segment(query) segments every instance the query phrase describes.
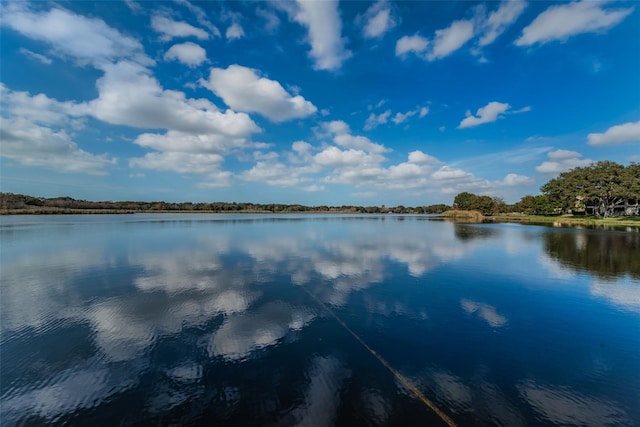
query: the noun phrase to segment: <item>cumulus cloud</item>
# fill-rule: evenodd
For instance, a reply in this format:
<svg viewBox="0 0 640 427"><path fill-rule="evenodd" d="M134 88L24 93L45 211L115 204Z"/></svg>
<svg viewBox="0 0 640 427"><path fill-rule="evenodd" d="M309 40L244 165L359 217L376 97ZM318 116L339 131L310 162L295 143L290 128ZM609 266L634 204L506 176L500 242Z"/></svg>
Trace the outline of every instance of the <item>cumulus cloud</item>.
<svg viewBox="0 0 640 427"><path fill-rule="evenodd" d="M508 173L505 177L502 182L506 186L518 186L534 184L534 180L532 178L525 176L513 173Z"/></svg>
<svg viewBox="0 0 640 427"><path fill-rule="evenodd" d="M129 62L119 62L104 67L105 74L97 82L99 97L89 103L93 115L99 119L109 123L149 129L167 129L189 133L213 133L231 136L247 136L260 130L247 114L228 110L223 113L210 101L203 99L187 99L183 92L164 90L148 69Z"/></svg>
<svg viewBox="0 0 640 427"><path fill-rule="evenodd" d="M352 148L352 149L369 151L373 153L382 153L390 150L380 144L372 142L369 138L362 136L356 136L352 135L348 124L343 121L331 121L322 124L322 128L331 135L333 136L333 141L338 145L345 148Z"/></svg>
<svg viewBox="0 0 640 427"><path fill-rule="evenodd" d="M588 145L610 145L628 142L640 142L640 121L636 122L630 122L619 125L613 126L602 133L590 133L588 136Z"/></svg>
<svg viewBox="0 0 640 427"><path fill-rule="evenodd" d="M430 155L426 154L419 150L409 153L408 159L409 163L416 164L435 164L442 163L438 159Z"/></svg>
<svg viewBox="0 0 640 427"><path fill-rule="evenodd" d="M345 48L345 41L341 36L342 24L338 8L338 0L314 1L307 1L297 0L295 7L288 7L287 11L293 20L307 28L308 32L308 40L311 46L311 50L309 54L314 61L314 70L336 70L340 68L345 60L351 57L352 53Z"/></svg>
<svg viewBox="0 0 640 427"><path fill-rule="evenodd" d="M166 60L176 60L190 67L194 67L199 65L206 61L206 51L200 46L191 42L186 42L179 44L175 44L165 53L164 58Z"/></svg>
<svg viewBox="0 0 640 427"><path fill-rule="evenodd" d="M317 107L299 95L293 96L286 91L279 82L260 76L256 70L238 65L231 65L225 69L217 68L212 69L208 80L201 80L201 84L223 99L228 106L241 111L258 113L275 122L280 122L298 118L303 118L313 114L317 111Z"/></svg>
<svg viewBox="0 0 640 427"><path fill-rule="evenodd" d="M137 40L121 33L117 30L110 27L101 19L84 17L60 8L54 8L48 11L31 11L24 2L13 2L3 6L3 24L32 39L49 43L53 48L52 52L64 57L69 57L83 64L89 63L97 66L118 59L130 59L145 65L152 65L153 61L144 54L142 44Z"/></svg>
<svg viewBox="0 0 640 427"><path fill-rule="evenodd" d="M241 25L237 23L233 23L232 25L228 27L225 33L225 37L230 40L234 40L243 38L245 35L244 31Z"/></svg>
<svg viewBox="0 0 640 427"><path fill-rule="evenodd" d="M552 151L547 153L548 158L552 160L557 161L572 158L577 158L581 157L581 154L575 151L568 150L562 149L557 149L559 150Z"/></svg>
<svg viewBox="0 0 640 427"><path fill-rule="evenodd" d="M33 96L26 92L16 92L8 89L0 83L1 116L0 121L0 140L2 144L1 156L14 160L23 165L50 169L67 173L82 173L94 175L106 175L109 166L116 163L116 159L112 158L105 154L96 155L81 149L73 139L73 134L68 131L83 127L80 117L87 113L83 105L70 102L60 102L43 94Z"/></svg>
<svg viewBox="0 0 640 427"><path fill-rule="evenodd" d="M96 155L81 149L65 130L56 130L36 124L30 121L18 118L7 119L3 117L0 121L0 138L3 147L0 156L14 160L23 165L45 168L66 173L81 173L95 175L106 175L108 166L116 163L116 159L110 158L106 154Z"/></svg>
<svg viewBox="0 0 640 427"><path fill-rule="evenodd" d="M430 42L425 38L417 34L411 36L404 36L399 39L396 43L395 52L396 56L400 57L405 56L409 53L413 53L417 55L423 53L427 48Z"/></svg>
<svg viewBox="0 0 640 427"><path fill-rule="evenodd" d="M542 163L535 168L537 172L547 174L558 174L577 167L585 167L594 162L590 159L581 159L582 155L578 152L566 150L557 150L547 153L547 155L550 160Z"/></svg>
<svg viewBox="0 0 640 427"><path fill-rule="evenodd" d="M522 34L514 43L518 46L529 46L537 44L543 44L557 40L564 41L573 36L584 33L601 33L605 32L622 21L634 11L634 7L626 8L605 8L607 2L599 2L585 0L566 4L551 6L535 18L533 22L523 29Z"/></svg>
<svg viewBox="0 0 640 427"><path fill-rule="evenodd" d="M314 161L318 164L325 166L341 167L342 166L352 166L370 164L378 164L384 159L382 156L375 154L369 154L362 150L350 149L346 150L342 150L337 147L330 146L314 156Z"/></svg>
<svg viewBox="0 0 640 427"><path fill-rule="evenodd" d="M379 38L396 26L397 22L390 5L387 0L380 0L368 8L365 13L357 18L357 21L361 23L363 37L368 38Z"/></svg>
<svg viewBox="0 0 640 427"><path fill-rule="evenodd" d="M461 121L458 127L459 129L473 127L486 123L495 122L504 113L511 108L509 104L493 101L478 109L475 116L469 111L466 112L466 118Z"/></svg>
<svg viewBox="0 0 640 427"><path fill-rule="evenodd" d="M286 187L298 186L311 180L308 175L319 171L318 167L313 165L301 166L290 166L283 163L272 161L259 161L250 169L242 174L242 179L249 181L260 182L271 186ZM313 190L305 190L308 191L315 191Z"/></svg>
<svg viewBox="0 0 640 427"><path fill-rule="evenodd" d="M169 41L175 38L194 37L200 40L206 40L209 38L209 34L205 30L193 26L185 22L175 21L163 15L154 15L151 19L151 27L157 32L161 34L161 41Z"/></svg>
<svg viewBox="0 0 640 427"><path fill-rule="evenodd" d="M526 1L522 0L503 0L498 9L491 13L482 24L483 30L483 34L477 43L481 46L485 46L494 42L508 27L512 25L523 12L527 5Z"/></svg>
<svg viewBox="0 0 640 427"><path fill-rule="evenodd" d="M207 180L199 185L218 186L229 181L230 174L219 169L225 154L256 145L249 141L252 134L262 131L245 112L222 111L209 100L187 98L184 92L164 89L148 67L155 63L144 54L142 46L138 41L109 27L102 20L86 18L65 10L55 8L44 12L30 10L25 4L8 5L6 9L13 29L28 37L49 43L54 53L70 58L83 65L90 64L104 73L96 82L98 97L90 101L74 104L57 102L41 97L36 97L38 109L43 113L36 123L40 126L48 125L49 130L33 129L56 140L60 146L66 142L79 159L87 159L80 148L72 144L72 134L49 126L60 117L66 117L65 126L73 128L83 116L90 116L107 123L145 129L165 130L165 133L144 133L133 142L141 146L155 150L139 158L130 159L129 166L174 171L180 173L201 175ZM193 30L183 25L172 25L173 21L158 16L154 19L157 28L164 31L167 38L189 34ZM96 162L104 166L94 168L100 172L112 159L105 157ZM194 37L206 38L203 33L195 31ZM20 102L13 102L13 108L19 108ZM28 119L35 114L22 116ZM181 54L174 48L176 55Z"/></svg>
<svg viewBox="0 0 640 427"><path fill-rule="evenodd" d="M464 20L458 20L460 21L455 21L447 28L436 31L426 56L428 60L432 61L436 59L444 58L460 48L474 36L474 26L472 21Z"/></svg>
<svg viewBox="0 0 640 427"><path fill-rule="evenodd" d="M471 178L473 175L470 173L458 168L454 168L449 166L442 166L440 169L432 174L432 179L440 181L449 180L457 180L463 178Z"/></svg>
<svg viewBox="0 0 640 427"><path fill-rule="evenodd" d="M429 112L429 108L427 107L421 107L419 113L419 117L422 118L426 116Z"/></svg>

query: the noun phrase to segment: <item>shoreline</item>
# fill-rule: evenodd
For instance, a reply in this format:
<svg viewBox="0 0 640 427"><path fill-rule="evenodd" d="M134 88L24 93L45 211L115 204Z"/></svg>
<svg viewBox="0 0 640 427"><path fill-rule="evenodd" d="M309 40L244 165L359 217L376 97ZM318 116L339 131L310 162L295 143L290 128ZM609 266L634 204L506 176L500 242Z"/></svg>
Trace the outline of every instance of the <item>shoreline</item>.
<svg viewBox="0 0 640 427"><path fill-rule="evenodd" d="M427 216L434 219L452 220L456 222L477 223L500 223L545 224L560 226L567 225L633 227L640 228L640 217L611 217L607 218L562 216L548 216L513 214L500 214L491 216L457 215L408 213L399 215L408 215ZM345 210L317 211L280 211L276 212L261 210L218 211L208 210L131 210L109 209L81 209L59 208L44 208L40 209L6 209L0 210L0 216L21 215L104 215L161 214L260 214L271 215L294 214L325 214L386 215L394 213L374 213L356 212Z"/></svg>

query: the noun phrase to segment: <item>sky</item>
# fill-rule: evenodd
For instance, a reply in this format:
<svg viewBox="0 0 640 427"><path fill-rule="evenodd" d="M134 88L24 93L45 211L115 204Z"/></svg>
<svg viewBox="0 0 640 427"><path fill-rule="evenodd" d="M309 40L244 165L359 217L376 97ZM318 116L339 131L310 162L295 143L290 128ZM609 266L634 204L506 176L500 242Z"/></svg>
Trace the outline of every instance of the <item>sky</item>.
<svg viewBox="0 0 640 427"><path fill-rule="evenodd" d="M128 0L124 1L72 1L2 2L0 29L0 190L43 197L67 196L89 200L113 200L282 203L314 205L422 205L451 202L462 191L501 197L511 204L527 194L539 194L540 186L564 171L605 159L625 164L640 160L640 3L605 1L550 2L521 0L496 2L448 1L247 1L201 2L182 0L157 2Z"/></svg>

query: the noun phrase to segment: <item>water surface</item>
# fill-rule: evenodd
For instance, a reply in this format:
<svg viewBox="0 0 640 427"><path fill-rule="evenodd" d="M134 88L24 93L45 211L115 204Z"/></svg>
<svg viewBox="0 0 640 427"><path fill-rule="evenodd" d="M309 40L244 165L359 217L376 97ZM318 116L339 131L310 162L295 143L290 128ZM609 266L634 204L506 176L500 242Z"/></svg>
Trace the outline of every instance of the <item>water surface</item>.
<svg viewBox="0 0 640 427"><path fill-rule="evenodd" d="M458 425L640 425L640 233L503 224L455 224L411 216L229 215L138 214L107 216L18 216L1 218L0 358L1 425L29 424L114 425L168 424L191 425L438 425L444 423L350 333L356 335Z"/></svg>

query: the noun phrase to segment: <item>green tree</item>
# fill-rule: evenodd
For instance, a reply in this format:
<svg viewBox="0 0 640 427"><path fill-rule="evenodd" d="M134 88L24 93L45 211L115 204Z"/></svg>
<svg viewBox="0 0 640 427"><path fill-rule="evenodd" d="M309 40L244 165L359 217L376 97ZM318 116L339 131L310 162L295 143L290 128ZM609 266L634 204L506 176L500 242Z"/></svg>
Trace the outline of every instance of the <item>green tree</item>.
<svg viewBox="0 0 640 427"><path fill-rule="evenodd" d="M478 196L474 194L467 192L462 192L457 195L454 199L453 206L458 209L463 210L472 210Z"/></svg>
<svg viewBox="0 0 640 427"><path fill-rule="evenodd" d="M541 191L546 195L553 206L567 212L583 210L586 204L595 205L595 215L608 217L616 214L616 207L622 205L627 206L629 199L640 200L640 191L638 181L638 166L634 163L627 168L614 162L608 161L601 161L585 167L579 167L563 173L556 178L551 180L541 187Z"/></svg>

